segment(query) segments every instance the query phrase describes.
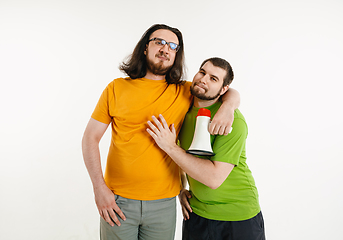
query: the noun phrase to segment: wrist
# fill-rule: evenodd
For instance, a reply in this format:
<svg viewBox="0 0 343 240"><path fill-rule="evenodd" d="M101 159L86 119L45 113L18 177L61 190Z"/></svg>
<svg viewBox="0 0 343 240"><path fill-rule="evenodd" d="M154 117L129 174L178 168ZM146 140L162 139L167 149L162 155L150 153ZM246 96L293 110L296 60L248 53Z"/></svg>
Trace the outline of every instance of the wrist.
<svg viewBox="0 0 343 240"><path fill-rule="evenodd" d="M184 191L188 191L186 190L188 189L182 188L180 191L178 196L180 197L184 192Z"/></svg>
<svg viewBox="0 0 343 240"><path fill-rule="evenodd" d="M171 157L174 153L178 151L180 148L175 142L174 144L172 144L168 146L165 148L165 152Z"/></svg>
<svg viewBox="0 0 343 240"><path fill-rule="evenodd" d="M93 191L95 192L102 191L107 188L108 188L104 180L96 184L93 184Z"/></svg>

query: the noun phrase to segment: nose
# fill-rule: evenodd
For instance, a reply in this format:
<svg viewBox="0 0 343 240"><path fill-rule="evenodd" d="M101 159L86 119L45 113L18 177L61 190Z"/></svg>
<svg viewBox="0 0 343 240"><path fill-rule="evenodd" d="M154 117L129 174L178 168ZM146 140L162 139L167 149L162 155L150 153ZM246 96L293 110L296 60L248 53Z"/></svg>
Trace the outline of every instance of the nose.
<svg viewBox="0 0 343 240"><path fill-rule="evenodd" d="M160 49L160 51L167 53L169 53L170 50L168 44L163 45Z"/></svg>
<svg viewBox="0 0 343 240"><path fill-rule="evenodd" d="M207 85L207 83L210 77L208 74L203 75L200 79L200 83L201 82L206 85Z"/></svg>

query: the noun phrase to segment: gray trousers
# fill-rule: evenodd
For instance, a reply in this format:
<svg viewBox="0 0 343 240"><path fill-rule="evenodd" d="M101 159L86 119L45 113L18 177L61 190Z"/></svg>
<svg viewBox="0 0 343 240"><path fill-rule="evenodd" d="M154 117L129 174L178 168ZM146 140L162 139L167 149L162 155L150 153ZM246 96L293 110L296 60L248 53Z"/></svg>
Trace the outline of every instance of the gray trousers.
<svg viewBox="0 0 343 240"><path fill-rule="evenodd" d="M112 227L105 221L101 217L100 224L100 236L101 240L172 240L174 239L176 223L176 197L158 200L146 201L134 200L121 197L117 195L115 197L117 205L123 212L126 217L126 221L123 221L117 214L117 216L121 223L121 227L116 225Z"/></svg>

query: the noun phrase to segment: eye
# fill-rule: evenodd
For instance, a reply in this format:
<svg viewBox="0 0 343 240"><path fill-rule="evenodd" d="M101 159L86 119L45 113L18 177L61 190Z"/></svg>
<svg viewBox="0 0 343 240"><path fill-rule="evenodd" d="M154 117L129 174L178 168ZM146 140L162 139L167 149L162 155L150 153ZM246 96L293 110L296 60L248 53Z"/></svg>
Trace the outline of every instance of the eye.
<svg viewBox="0 0 343 240"><path fill-rule="evenodd" d="M211 80L216 82L218 80L216 78L212 77L211 76Z"/></svg>
<svg viewBox="0 0 343 240"><path fill-rule="evenodd" d="M170 45L171 49L175 50L177 48L177 44L173 43L170 43Z"/></svg>

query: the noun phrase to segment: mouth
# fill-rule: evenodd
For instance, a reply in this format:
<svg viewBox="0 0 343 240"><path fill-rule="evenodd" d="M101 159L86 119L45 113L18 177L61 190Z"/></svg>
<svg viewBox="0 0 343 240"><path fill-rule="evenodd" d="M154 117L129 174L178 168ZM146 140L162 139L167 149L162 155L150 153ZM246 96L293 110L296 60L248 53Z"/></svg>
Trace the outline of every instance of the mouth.
<svg viewBox="0 0 343 240"><path fill-rule="evenodd" d="M157 54L156 57L161 60L164 61L169 61L170 60L166 55L162 54Z"/></svg>
<svg viewBox="0 0 343 240"><path fill-rule="evenodd" d="M196 87L197 87L204 90L206 93L207 89L208 88L204 87L206 86L200 83L197 83L193 86Z"/></svg>

